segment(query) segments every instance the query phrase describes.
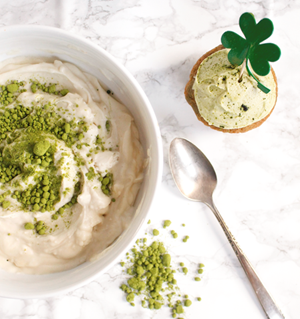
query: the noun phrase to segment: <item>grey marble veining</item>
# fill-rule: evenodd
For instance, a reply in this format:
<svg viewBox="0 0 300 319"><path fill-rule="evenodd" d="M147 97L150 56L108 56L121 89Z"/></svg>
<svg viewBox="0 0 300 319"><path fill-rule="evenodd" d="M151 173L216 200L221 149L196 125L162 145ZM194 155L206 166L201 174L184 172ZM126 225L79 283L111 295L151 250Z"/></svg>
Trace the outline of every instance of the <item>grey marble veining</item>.
<svg viewBox="0 0 300 319"><path fill-rule="evenodd" d="M171 219L180 237L189 234L191 240L186 244L166 238L175 262L184 261L190 268L189 276L177 275L183 293L188 293L194 302L183 318L230 319L261 319L266 318L243 272L214 217L204 205L187 201L180 194L173 183L167 163L167 151L171 140L177 136L185 137L197 144L212 162L217 172L219 181L215 196L215 202L227 223L287 318L298 319L300 315L300 141L300 114L299 65L300 47L300 0L265 1L229 0L225 1L215 0L109 0L105 1L59 0L17 0L10 2L1 0L0 27L15 24L34 24L58 27L82 36L105 49L110 53L133 74L149 98L158 119L164 144L164 173L160 193L151 212L152 225L159 226L162 219ZM246 11L253 12L257 20L267 16L273 20L276 29L270 40L282 48L282 58L273 65L278 79L279 93L277 105L269 120L259 128L244 134L225 134L211 130L198 121L186 101L183 92L191 69L201 55L219 44L222 33L227 30L239 31L238 22L239 16ZM152 311L128 305L119 286L126 278L119 265L115 265L107 272L88 285L54 298L35 300L15 300L0 298L0 319L94 319L104 318L113 319L170 318L169 310ZM202 282L196 284L192 281L198 261L206 264ZM141 236L152 227L147 225L141 231ZM197 296L203 297L201 302L194 301Z"/></svg>

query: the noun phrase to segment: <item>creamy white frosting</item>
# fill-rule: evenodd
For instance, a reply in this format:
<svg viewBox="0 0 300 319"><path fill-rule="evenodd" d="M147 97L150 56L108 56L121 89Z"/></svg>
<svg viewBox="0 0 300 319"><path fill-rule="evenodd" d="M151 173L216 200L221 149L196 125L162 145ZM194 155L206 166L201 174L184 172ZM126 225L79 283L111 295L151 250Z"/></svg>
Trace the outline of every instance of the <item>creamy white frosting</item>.
<svg viewBox="0 0 300 319"><path fill-rule="evenodd" d="M72 64L50 59L46 60L33 58L17 58L0 63L0 84L4 85L11 80L25 81L27 92L21 93L18 98L19 103L26 107L49 103L55 106L55 112L68 121L75 119L83 119L87 124L88 130L80 142L89 146L83 145L81 149L76 148L76 143L69 149L62 140L58 141L54 161L61 163L59 173L63 176L60 191L60 201L55 204L56 210L69 202L73 195L74 186L81 175L83 187L75 205L69 211L57 220L53 220L50 212L25 212L18 201L10 198L12 205L7 209L0 208L0 267L12 271L35 274L40 274L60 271L72 268L84 262L110 245L122 232L127 226L132 216L132 212L129 208L133 205L143 177L144 159L144 152L139 140L139 135L133 119L128 110L104 91L95 77L80 70ZM112 196L106 196L99 186L99 181L95 179L89 180L86 175L90 167L94 168L95 173L112 172L114 177ZM30 92L30 80L35 80L41 83L58 83L57 87L70 90L68 94L60 97L40 91L34 93ZM51 233L41 236L32 231L24 229L24 223L32 222L34 218L44 221L52 229ZM98 135L101 136L106 148L110 150L88 154ZM79 156L85 164L78 167L74 159ZM106 120L110 120L110 131L105 130ZM112 197L116 199L115 203L110 202ZM20 181L21 188L26 186Z"/></svg>

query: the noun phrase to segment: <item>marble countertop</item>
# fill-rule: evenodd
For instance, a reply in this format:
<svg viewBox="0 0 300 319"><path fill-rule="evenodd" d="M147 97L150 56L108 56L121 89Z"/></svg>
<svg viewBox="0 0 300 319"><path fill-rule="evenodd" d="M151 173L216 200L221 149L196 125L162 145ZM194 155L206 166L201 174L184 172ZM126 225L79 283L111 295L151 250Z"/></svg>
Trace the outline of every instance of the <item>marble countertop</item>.
<svg viewBox="0 0 300 319"><path fill-rule="evenodd" d="M185 137L195 143L211 161L218 175L218 187L215 193L215 203L235 237L287 318L298 319L300 315L300 109L299 73L300 39L300 2L296 0L265 1L229 0L225 1L169 0L109 0L103 1L89 0L16 0L9 2L1 0L0 27L15 24L32 24L54 26L82 36L105 49L131 72L144 90L150 100L159 122L164 145L164 173L160 191L150 214L152 225L145 225L139 235L154 227L160 227L162 220L170 219L180 238L185 235L191 236L187 244L179 239L171 243L170 250L176 262L183 261L191 270L186 277L179 273L178 278L183 294L188 294L193 303L187 310L184 318L199 318L262 319L266 318L244 273L214 216L203 204L186 200L180 194L172 180L167 162L167 152L170 141L177 136ZM279 94L276 107L270 118L259 128L244 134L224 134L211 129L198 122L190 106L186 103L183 92L192 67L201 55L219 44L222 33L227 30L239 32L238 21L240 14L246 11L253 12L257 20L268 17L274 21L275 29L270 41L279 45L282 51L281 59L273 65L278 78ZM157 311L146 310L138 305L130 307L119 287L126 277L118 264L89 284L66 294L49 299L17 300L0 298L0 319L82 319L171 318L169 308ZM201 282L193 282L198 262L205 263L205 268ZM194 301L198 296L202 298L202 302Z"/></svg>

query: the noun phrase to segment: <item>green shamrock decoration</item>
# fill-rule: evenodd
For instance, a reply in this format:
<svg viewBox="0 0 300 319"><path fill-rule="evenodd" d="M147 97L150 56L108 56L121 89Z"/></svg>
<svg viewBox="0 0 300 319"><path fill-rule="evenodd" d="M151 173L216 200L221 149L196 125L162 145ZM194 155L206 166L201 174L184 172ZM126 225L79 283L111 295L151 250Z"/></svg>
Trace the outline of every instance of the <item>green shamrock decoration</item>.
<svg viewBox="0 0 300 319"><path fill-rule="evenodd" d="M274 62L280 58L281 52L279 47L272 43L259 44L263 41L270 37L273 32L274 27L272 22L269 18L264 18L256 24L253 14L246 12L241 15L239 22L240 27L246 39L231 31L227 31L222 35L221 40L224 47L231 49L228 54L228 59L231 64L239 66L244 63L249 75L253 77L257 81L259 89L268 94L271 91L258 81L258 80L251 72L248 65L248 61L250 61L251 66L255 73L261 76L266 76L271 71L269 61Z"/></svg>

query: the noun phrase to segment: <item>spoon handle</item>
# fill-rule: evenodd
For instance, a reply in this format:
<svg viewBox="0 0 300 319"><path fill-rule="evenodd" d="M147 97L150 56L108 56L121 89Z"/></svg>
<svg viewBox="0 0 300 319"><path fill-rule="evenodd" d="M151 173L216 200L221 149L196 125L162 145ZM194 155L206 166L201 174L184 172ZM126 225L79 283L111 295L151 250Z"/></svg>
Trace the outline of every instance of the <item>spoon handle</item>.
<svg viewBox="0 0 300 319"><path fill-rule="evenodd" d="M212 201L212 205L207 204L211 209L215 215L221 226L226 235L226 236L242 266L255 292L260 303L266 314L268 319L284 319L284 317L273 299L259 278L253 267L239 246L237 242L225 223L223 219L213 202Z"/></svg>

